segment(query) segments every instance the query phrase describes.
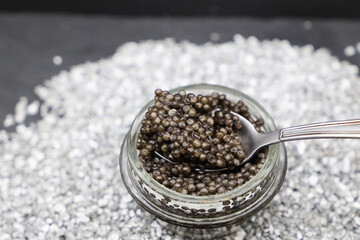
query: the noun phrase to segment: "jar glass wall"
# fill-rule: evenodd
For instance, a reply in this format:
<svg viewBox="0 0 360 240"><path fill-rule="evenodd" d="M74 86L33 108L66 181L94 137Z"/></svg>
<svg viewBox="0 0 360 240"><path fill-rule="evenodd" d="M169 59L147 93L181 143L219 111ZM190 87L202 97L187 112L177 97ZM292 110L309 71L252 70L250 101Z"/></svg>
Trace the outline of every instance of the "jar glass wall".
<svg viewBox="0 0 360 240"><path fill-rule="evenodd" d="M165 187L152 178L144 169L138 157L138 150L136 149L137 135L140 129L142 121L149 106L155 104L153 99L142 109L135 119L126 137L122 146L120 158L120 168L122 177L124 184L131 195L142 207L155 216L167 222L184 227L199 228L211 228L228 226L237 223L241 222L261 209L273 198L281 186L285 176L287 162L285 149L283 144L277 144L269 146L267 158L263 167L254 177L243 185L225 193L206 196L196 196L181 194ZM189 93L208 95L214 92L226 95L227 99L234 102L241 100L247 105L251 114L255 118L262 118L264 121L263 131L267 132L275 130L276 127L271 117L262 106L261 106L253 99L238 91L224 87L214 85L200 84L178 88L171 90L172 93L180 90L184 90Z"/></svg>

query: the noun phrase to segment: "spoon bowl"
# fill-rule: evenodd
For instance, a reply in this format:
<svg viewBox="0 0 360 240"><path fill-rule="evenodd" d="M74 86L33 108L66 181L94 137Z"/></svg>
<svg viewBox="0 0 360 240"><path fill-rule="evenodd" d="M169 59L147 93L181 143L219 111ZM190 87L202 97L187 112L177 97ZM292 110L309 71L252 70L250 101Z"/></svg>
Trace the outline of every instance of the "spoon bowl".
<svg viewBox="0 0 360 240"><path fill-rule="evenodd" d="M245 159L241 162L240 166L244 164L250 160L256 153L259 150L263 147L270 144L279 142L280 141L276 138L278 134L277 134L276 130L275 132L267 133L259 133L255 128L252 123L245 118L239 114L231 111L231 114L237 117L241 121L242 125L242 126L238 132L241 137L241 145L245 154Z"/></svg>

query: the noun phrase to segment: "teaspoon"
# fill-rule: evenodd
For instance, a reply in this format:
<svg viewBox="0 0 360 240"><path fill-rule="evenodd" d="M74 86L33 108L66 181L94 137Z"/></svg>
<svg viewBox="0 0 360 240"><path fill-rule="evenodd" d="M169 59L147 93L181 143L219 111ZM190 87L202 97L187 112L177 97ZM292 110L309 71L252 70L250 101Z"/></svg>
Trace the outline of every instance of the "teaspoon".
<svg viewBox="0 0 360 240"><path fill-rule="evenodd" d="M247 163L259 149L265 146L282 142L290 141L311 139L328 138L360 138L360 119L333 121L314 123L279 129L268 133L261 133L257 132L253 125L244 117L234 112L230 113L239 118L242 123L242 127L239 131L241 138L241 144L246 157L241 164Z"/></svg>
<svg viewBox="0 0 360 240"><path fill-rule="evenodd" d="M259 133L254 127L251 122L236 112L231 111L231 114L239 118L243 126L238 130L241 137L241 144L246 157L243 160L240 165L242 165L249 161L259 149L266 146L282 142L291 141L311 139L328 138L360 138L360 119L333 121L307 124L279 129L274 131L265 133ZM208 169L201 169L195 168L194 171L203 171L208 172L229 170L228 168ZM156 155L169 162L174 163L157 152L155 152ZM220 109L216 109L211 113L213 114Z"/></svg>

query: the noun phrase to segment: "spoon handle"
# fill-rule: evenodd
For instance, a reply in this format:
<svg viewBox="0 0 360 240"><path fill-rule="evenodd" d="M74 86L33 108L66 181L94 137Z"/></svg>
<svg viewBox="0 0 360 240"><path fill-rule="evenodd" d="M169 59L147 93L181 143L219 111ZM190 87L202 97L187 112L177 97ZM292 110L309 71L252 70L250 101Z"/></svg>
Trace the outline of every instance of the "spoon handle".
<svg viewBox="0 0 360 240"><path fill-rule="evenodd" d="M279 141L287 141L307 139L322 138L360 138L360 119L355 119L351 120L333 121L326 122L309 124L292 127L284 128L280 130L279 137Z"/></svg>

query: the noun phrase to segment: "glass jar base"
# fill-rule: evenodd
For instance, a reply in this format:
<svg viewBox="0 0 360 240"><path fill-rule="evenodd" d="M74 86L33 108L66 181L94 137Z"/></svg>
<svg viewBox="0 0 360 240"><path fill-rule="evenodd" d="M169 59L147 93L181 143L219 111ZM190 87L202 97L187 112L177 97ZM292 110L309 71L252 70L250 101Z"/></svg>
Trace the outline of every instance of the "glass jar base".
<svg viewBox="0 0 360 240"><path fill-rule="evenodd" d="M120 157L120 169L123 182L125 186L130 194L140 206L162 221L161 221L170 231L178 233L183 232L184 236L199 236L199 238L205 238L209 235L214 237L214 235L221 237L236 232L237 226L259 211L269 203L279 190L285 178L287 167L287 156L285 147L283 143L280 143L279 159L277 169L278 174L273 177L275 178L271 186L267 190L266 195L258 200L253 206L248 208L245 213L240 216L235 216L232 218L222 218L222 221L218 221L211 224L198 223L190 221L185 221L180 217L179 219L167 218L168 217L160 212L164 209L158 208L150 203L139 190L131 179L133 179L130 175L131 173L130 166L125 156ZM126 147L126 142L124 142L123 148Z"/></svg>

